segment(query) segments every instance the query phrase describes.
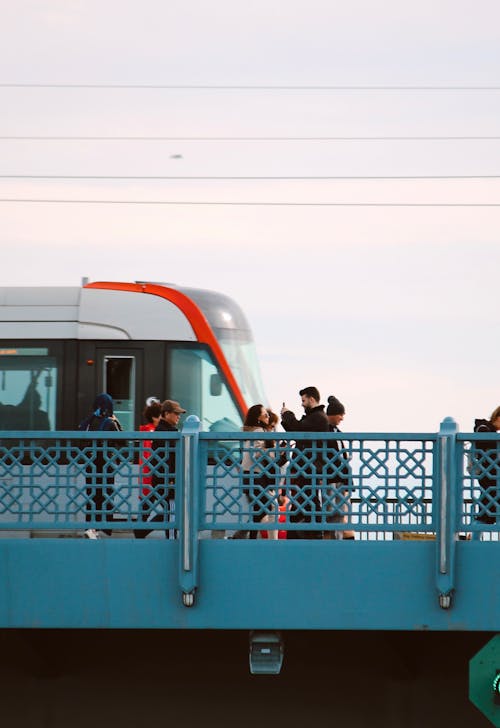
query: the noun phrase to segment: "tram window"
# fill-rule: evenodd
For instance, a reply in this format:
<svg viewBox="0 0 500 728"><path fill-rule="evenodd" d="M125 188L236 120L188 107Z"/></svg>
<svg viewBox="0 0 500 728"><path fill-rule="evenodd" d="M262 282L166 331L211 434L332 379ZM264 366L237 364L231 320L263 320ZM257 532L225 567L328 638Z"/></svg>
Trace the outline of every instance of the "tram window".
<svg viewBox="0 0 500 728"><path fill-rule="evenodd" d="M115 407L115 413L123 429L131 432L134 428L135 396L135 358L132 356L104 356L104 390L113 398Z"/></svg>
<svg viewBox="0 0 500 728"><path fill-rule="evenodd" d="M221 376L208 351L204 348L179 348L170 348L170 380L167 384L167 396L181 403L188 413L197 415L202 423L203 431L228 431L239 430L242 424L241 417L228 388Z"/></svg>
<svg viewBox="0 0 500 728"><path fill-rule="evenodd" d="M0 430L51 430L55 428L58 368L56 358L48 355L48 350L44 348L16 348L0 348Z"/></svg>

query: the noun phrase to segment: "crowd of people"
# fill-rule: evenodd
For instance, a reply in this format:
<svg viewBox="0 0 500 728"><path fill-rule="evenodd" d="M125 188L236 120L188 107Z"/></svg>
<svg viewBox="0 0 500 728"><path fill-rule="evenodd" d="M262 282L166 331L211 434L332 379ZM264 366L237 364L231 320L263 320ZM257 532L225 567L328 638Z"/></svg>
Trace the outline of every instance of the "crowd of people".
<svg viewBox="0 0 500 728"><path fill-rule="evenodd" d="M242 491L248 505L251 524L270 524L269 529L251 528L236 531L232 537L236 539L265 537L273 540L285 537L289 539L354 539L354 531L340 527L321 529L322 516L327 524L346 524L352 490L352 481L348 451L340 438L328 439L328 447L322 447L320 433L341 433L339 426L345 417L345 407L336 396L329 396L326 408L320 401L320 393L316 387L310 385L299 392L304 413L300 419L284 404L281 410L281 426L285 432L304 433L309 439L296 438L292 449L285 440L277 444L279 416L260 403L251 406L246 413L242 431L262 435L244 441L240 463ZM139 508L138 525L134 532L136 538L146 538L151 531L146 524L158 522L168 523L176 488L175 448L162 439L143 440L139 479ZM93 460L86 465L86 521L106 522L102 533L111 534L110 524L113 520L114 468L99 449ZM481 491L480 506L474 519L488 525L495 524L497 519L498 455L498 442L487 440L474 443L473 461ZM179 418L186 412L176 400L147 399L140 430L146 432L178 432ZM122 428L113 411L113 400L107 393L97 395L92 413L80 423L79 429L86 431L119 432ZM475 432L491 433L500 431L500 406L488 419L476 419ZM88 528L85 532L86 537L94 539L100 535L96 529ZM294 526L290 529L279 529L279 523L286 520ZM317 436L313 456L310 438Z"/></svg>
<svg viewBox="0 0 500 728"><path fill-rule="evenodd" d="M139 485L140 504L139 509L139 526L134 532L135 538L145 538L152 531L145 526L149 522L168 522L170 513L171 504L175 496L175 485L176 463L175 448L169 448L164 440L144 440L140 466ZM108 522L108 526L114 519L113 510L115 467L109 458L105 458L103 452L98 448L95 458L86 467L86 521ZM180 416L186 412L177 401L170 400L160 401L152 396L146 403L146 407L143 414L145 422L140 429L146 432L177 432ZM118 432L122 430L121 424L114 413L114 403L109 394L103 393L96 397L91 414L79 424L79 430L86 431ZM100 532L93 528L87 528L84 535L90 539L100 538ZM111 529L105 528L101 532L111 536ZM118 444L114 441L108 440L109 448ZM168 526L165 537L169 537Z"/></svg>
<svg viewBox="0 0 500 728"><path fill-rule="evenodd" d="M243 489L251 511L251 520L255 523L276 522L276 512L280 508L288 512L289 522L295 526L285 532L287 538L340 539L353 539L355 534L351 530L311 528L320 521L320 511L326 509L326 523L345 523L351 485L348 453L342 442L338 440L329 441L327 463L319 440L314 458L308 457L311 449L310 440L297 439L294 447L290 453L286 442L282 442L280 448L276 448L276 441L267 434L276 431L279 417L260 403L248 409L242 431L263 433L262 439L245 440L241 465L243 473ZM334 396L329 396L327 410L320 402L320 394L316 387L307 387L300 390L301 402L305 412L299 420L284 404L281 413L281 425L286 432L298 432L308 434L330 432L340 433L339 426L345 415L344 405ZM257 538L259 533L266 532L257 530L235 532L233 538ZM267 532L267 538L278 538L278 531L274 529ZM282 476L285 466L288 472L287 487Z"/></svg>

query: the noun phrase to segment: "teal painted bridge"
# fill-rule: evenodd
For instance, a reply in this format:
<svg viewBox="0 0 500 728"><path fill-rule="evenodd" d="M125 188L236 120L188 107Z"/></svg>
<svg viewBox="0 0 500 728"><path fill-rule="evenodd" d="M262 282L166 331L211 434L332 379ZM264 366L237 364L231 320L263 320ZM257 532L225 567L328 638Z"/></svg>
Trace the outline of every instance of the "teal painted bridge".
<svg viewBox="0 0 500 728"><path fill-rule="evenodd" d="M448 417L437 433L321 433L321 439L307 439L303 433L275 433L280 439L257 444L260 433L201 433L197 419L191 416L180 433L0 432L0 628L111 628L314 630L443 630L500 631L500 548L496 518L499 435L462 434ZM337 539L345 530L354 530L355 540ZM244 473L241 466L246 452L250 457L251 467ZM256 532L268 538L232 538ZM90 528L98 531L99 538L85 538Z"/></svg>

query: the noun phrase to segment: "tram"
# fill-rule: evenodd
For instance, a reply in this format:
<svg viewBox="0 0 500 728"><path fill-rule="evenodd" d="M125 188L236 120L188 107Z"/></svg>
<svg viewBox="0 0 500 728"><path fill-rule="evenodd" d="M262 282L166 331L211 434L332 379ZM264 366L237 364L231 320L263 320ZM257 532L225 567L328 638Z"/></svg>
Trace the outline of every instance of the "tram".
<svg viewBox="0 0 500 728"><path fill-rule="evenodd" d="M181 287L168 283L139 282L131 283L83 281L81 287L0 287L0 430L74 430L90 409L96 394L105 390L113 397L117 416L126 432L138 429L146 398L152 396L177 400L190 413L199 416L204 430L227 431L240 429L248 403L265 402L251 330L241 308L226 295L208 290Z"/></svg>

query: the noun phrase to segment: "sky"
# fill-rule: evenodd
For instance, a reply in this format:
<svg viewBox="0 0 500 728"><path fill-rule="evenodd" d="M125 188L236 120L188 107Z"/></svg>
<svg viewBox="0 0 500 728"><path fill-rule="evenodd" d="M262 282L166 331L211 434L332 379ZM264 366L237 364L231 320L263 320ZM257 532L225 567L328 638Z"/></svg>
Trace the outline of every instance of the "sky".
<svg viewBox="0 0 500 728"><path fill-rule="evenodd" d="M334 393L346 406L345 431L435 431L444 417L453 416L463 431L471 431L475 417L488 417L500 401L498 381L500 304L496 294L500 265L500 6L497 1L348 2L256 0L252 2L64 0L0 2L0 243L2 254L0 285L78 285L84 275L92 280L161 280L222 291L239 302L252 325L269 402L278 410L284 401L299 414L299 389L314 383L325 398Z"/></svg>

